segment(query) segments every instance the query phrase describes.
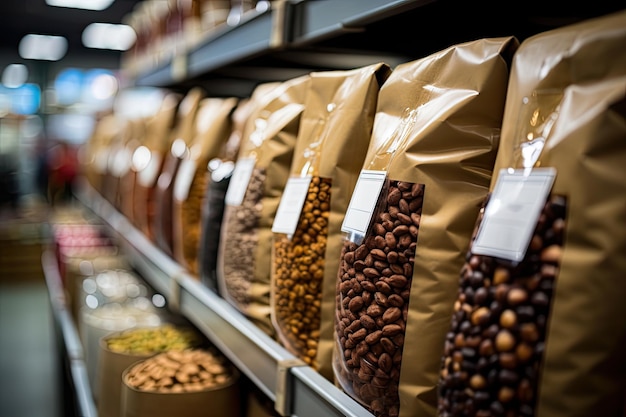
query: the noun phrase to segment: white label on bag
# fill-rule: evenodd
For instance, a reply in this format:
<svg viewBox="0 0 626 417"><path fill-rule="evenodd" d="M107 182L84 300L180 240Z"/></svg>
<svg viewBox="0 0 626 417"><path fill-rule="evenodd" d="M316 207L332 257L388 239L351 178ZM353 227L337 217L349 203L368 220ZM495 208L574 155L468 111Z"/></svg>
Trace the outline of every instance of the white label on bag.
<svg viewBox="0 0 626 417"><path fill-rule="evenodd" d="M380 194L387 175L387 171L369 170L362 170L360 174L343 221L341 231L349 233L351 232L362 236L366 234L368 228Z"/></svg>
<svg viewBox="0 0 626 417"><path fill-rule="evenodd" d="M546 202L557 172L554 168L535 168L530 170L509 170L505 169L501 171L487 206L475 240L472 246L472 253L502 258L514 261L521 261L525 255L541 212Z"/></svg>
<svg viewBox="0 0 626 417"><path fill-rule="evenodd" d="M242 158L237 161L225 196L225 204L232 206L240 206L242 202L250 180L257 159L248 157L249 158Z"/></svg>
<svg viewBox="0 0 626 417"><path fill-rule="evenodd" d="M176 201L186 201L196 173L197 161L190 159L186 159L181 162L178 172L174 181L173 196Z"/></svg>
<svg viewBox="0 0 626 417"><path fill-rule="evenodd" d="M277 233L282 233L291 236L295 233L302 209L307 196L309 187L312 177L309 176L305 177L297 177L289 178L287 182L280 201L275 217L272 228L272 232Z"/></svg>

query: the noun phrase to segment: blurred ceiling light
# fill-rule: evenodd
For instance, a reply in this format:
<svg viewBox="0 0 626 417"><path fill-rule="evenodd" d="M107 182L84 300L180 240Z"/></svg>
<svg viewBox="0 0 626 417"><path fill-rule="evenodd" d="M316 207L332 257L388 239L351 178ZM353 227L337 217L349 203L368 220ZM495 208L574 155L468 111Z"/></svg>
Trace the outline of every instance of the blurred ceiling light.
<svg viewBox="0 0 626 417"><path fill-rule="evenodd" d="M118 89L118 83L117 79L114 75L102 73L95 76L91 83L91 93L94 99L99 100L106 100L111 98L117 93Z"/></svg>
<svg viewBox="0 0 626 417"><path fill-rule="evenodd" d="M4 69L2 76L2 83L5 87L12 88L17 88L23 85L26 81L28 77L28 70L26 66L22 64L10 64Z"/></svg>
<svg viewBox="0 0 626 417"><path fill-rule="evenodd" d="M46 0L46 4L50 6L71 8L75 8L93 10L103 10L109 7L115 0Z"/></svg>
<svg viewBox="0 0 626 417"><path fill-rule="evenodd" d="M67 51L68 43L66 38L58 36L30 34L23 37L19 44L19 53L22 58L27 59L57 61L63 57Z"/></svg>
<svg viewBox="0 0 626 417"><path fill-rule="evenodd" d="M86 27L82 34L82 42L85 47L99 49L107 49L124 51L130 48L134 43L136 39L135 31L129 25L98 23L92 23Z"/></svg>

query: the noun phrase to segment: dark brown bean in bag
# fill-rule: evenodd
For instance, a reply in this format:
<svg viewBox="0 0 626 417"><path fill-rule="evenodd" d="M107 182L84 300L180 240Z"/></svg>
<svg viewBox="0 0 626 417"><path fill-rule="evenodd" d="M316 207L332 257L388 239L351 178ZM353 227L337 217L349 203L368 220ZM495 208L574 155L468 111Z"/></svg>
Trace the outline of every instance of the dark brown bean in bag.
<svg viewBox="0 0 626 417"><path fill-rule="evenodd" d="M626 156L626 53L626 13L622 12L537 35L522 43L514 59L502 130L502 138L489 200L477 224L477 232L461 272L459 291L445 347L439 392L439 415L582 417L595 415L624 416L626 330L624 326L626 283L626 236L624 232L626 199L626 178L623 173ZM501 198L500 190L512 190L523 182L508 182L509 187L499 188L502 183L516 174L525 181L550 170L555 173L553 185L544 197L526 201L538 203L538 218L527 228L531 232L521 260L502 251L523 233L507 235L506 227L492 227L497 204L515 212L514 200ZM486 231L509 238L487 250ZM531 211L518 211L520 220L531 217ZM511 227L517 220L513 218L504 226Z"/></svg>

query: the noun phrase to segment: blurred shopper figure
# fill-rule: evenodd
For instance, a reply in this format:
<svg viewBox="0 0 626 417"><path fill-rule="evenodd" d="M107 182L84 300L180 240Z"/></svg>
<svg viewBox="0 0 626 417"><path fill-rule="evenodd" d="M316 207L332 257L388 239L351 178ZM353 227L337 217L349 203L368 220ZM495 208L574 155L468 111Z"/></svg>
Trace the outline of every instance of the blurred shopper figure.
<svg viewBox="0 0 626 417"><path fill-rule="evenodd" d="M18 159L16 155L9 153L0 153L0 206L7 206L14 215L18 214L20 194L18 176Z"/></svg>
<svg viewBox="0 0 626 417"><path fill-rule="evenodd" d="M74 183L77 174L78 166L78 161L76 151L73 146L64 141L60 141L51 148L48 157L48 200L51 205L59 203L67 203L72 200Z"/></svg>
<svg viewBox="0 0 626 417"><path fill-rule="evenodd" d="M16 131L14 123L16 122L12 119L0 125L0 132L3 132L0 136L0 209L5 213L13 217L19 215L20 188L18 175L19 169L19 139L18 135L13 133Z"/></svg>

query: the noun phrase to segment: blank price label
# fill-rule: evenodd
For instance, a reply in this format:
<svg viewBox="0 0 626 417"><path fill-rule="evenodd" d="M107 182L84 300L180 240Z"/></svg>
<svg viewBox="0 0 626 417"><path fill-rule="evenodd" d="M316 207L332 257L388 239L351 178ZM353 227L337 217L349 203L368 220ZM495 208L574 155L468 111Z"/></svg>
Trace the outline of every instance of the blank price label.
<svg viewBox="0 0 626 417"><path fill-rule="evenodd" d="M514 261L521 261L524 257L541 212L546 202L557 172L554 168L536 168L531 170L511 170L503 169L500 174L491 197L485 209L484 215L471 251L476 254L498 257Z"/></svg>
<svg viewBox="0 0 626 417"><path fill-rule="evenodd" d="M295 233L302 209L308 193L309 186L311 181L311 176L306 177L295 177L288 179L286 186L282 195L272 227L272 232L285 234L291 236Z"/></svg>
<svg viewBox="0 0 626 417"><path fill-rule="evenodd" d="M225 204L232 206L240 206L242 202L250 180L256 162L256 158L242 158L237 161L225 196Z"/></svg>
<svg viewBox="0 0 626 417"><path fill-rule="evenodd" d="M385 181L387 172L386 171L362 170L360 174L349 204L342 226L341 230L348 233L352 232L363 237L367 231L381 191Z"/></svg>

